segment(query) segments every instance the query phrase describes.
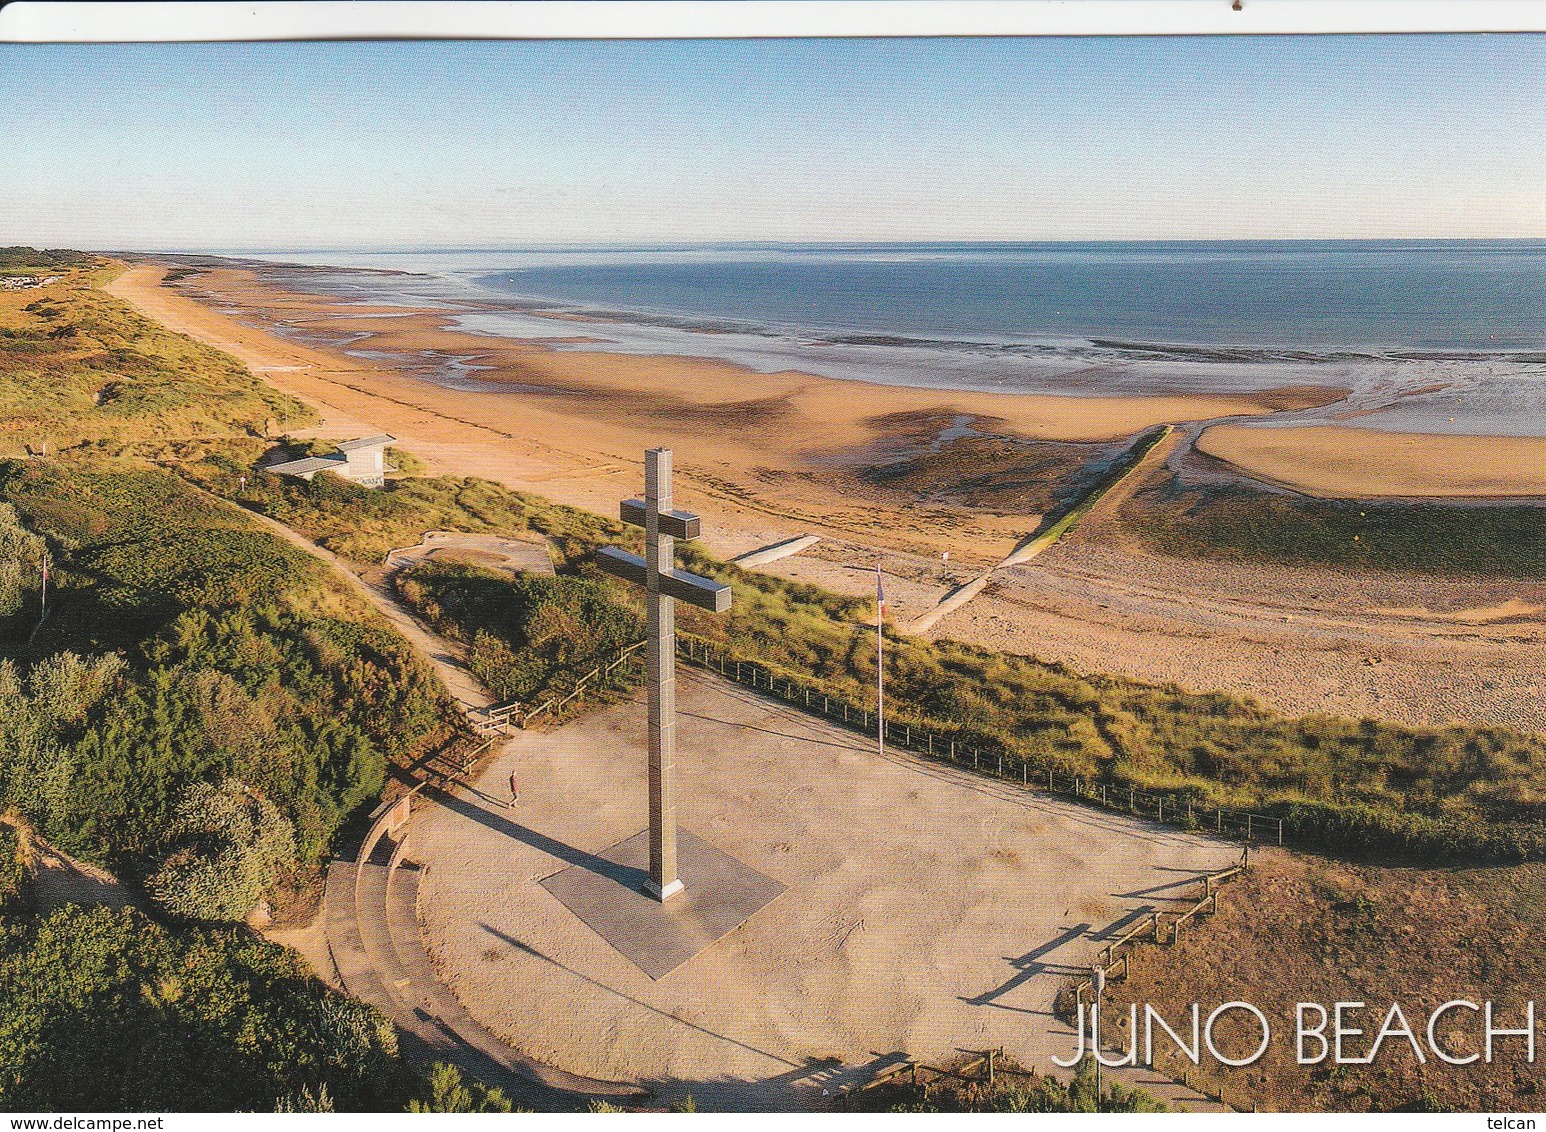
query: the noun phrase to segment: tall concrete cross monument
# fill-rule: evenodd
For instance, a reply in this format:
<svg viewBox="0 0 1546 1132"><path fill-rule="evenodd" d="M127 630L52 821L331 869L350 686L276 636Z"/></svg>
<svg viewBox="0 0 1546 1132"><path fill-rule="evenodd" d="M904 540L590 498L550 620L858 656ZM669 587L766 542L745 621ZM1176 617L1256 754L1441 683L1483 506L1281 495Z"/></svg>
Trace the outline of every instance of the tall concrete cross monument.
<svg viewBox="0 0 1546 1132"><path fill-rule="evenodd" d="M663 903L684 889L678 874L675 765L675 600L682 600L717 613L729 610L731 602L731 588L674 567L674 540L696 538L700 532L699 516L673 509L671 480L672 456L670 449L658 448L645 452L645 498L621 501L620 516L623 521L644 528L646 554L643 558L612 547L601 548L598 564L609 573L645 589L647 596L647 636L649 765L649 832L650 876L644 887L648 895Z"/></svg>

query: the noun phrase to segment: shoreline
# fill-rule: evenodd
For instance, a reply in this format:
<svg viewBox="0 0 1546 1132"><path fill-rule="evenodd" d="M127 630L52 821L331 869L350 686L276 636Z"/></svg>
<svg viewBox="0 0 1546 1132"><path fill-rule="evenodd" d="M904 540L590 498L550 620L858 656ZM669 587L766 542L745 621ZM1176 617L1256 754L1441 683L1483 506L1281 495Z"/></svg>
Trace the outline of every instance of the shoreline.
<svg viewBox="0 0 1546 1132"><path fill-rule="evenodd" d="M756 536L819 533L873 540L888 549L991 563L1000 559L1037 525L1042 511L1012 504L962 510L931 503L929 491L889 489L865 476L870 468L944 447L962 428L1009 443L1114 446L1152 426L1185 420L1254 416L1335 399L1341 391L1295 389L1240 396L1053 396L887 386L790 372L764 374L707 359L551 350L539 342L490 338L448 328L455 312L383 309L276 289L253 272L216 267L193 279L204 298L160 284L164 268L143 263L127 270L108 289L164 323L234 354L277 389L322 405L330 439L356 428L391 432L435 467L453 467L607 515L634 489L643 450L671 437L685 503L718 512L719 544L737 526ZM470 374L474 389L460 388L422 376L451 360ZM900 512L900 524L876 521L883 511ZM368 359L349 355L343 349L369 349Z"/></svg>
<svg viewBox="0 0 1546 1132"><path fill-rule="evenodd" d="M333 440L390 431L435 474L479 476L605 516L638 491L645 443L669 435L678 454L678 504L703 514L706 549L726 559L801 535L823 536L803 552L760 567L766 573L855 596L873 594L873 578L845 567L882 559L897 624L911 623L965 579L1001 561L1040 522L1041 515L1014 510L990 490L979 510L937 498L939 477L957 475L956 464L931 464L930 446L956 421L940 391L871 389L858 403L830 394L851 384L777 375L781 392L801 413L758 416L726 395L744 375L727 367L625 358L632 381L705 377L695 400L677 393L666 420L616 421L621 395L597 395L617 374L564 371L580 392L562 396L454 391L326 348L299 343L239 322L262 296L273 318L329 318L307 300L249 292L225 314L159 282L159 268L141 266L108 288L147 315L237 356L275 389L315 404L327 420L307 434ZM1546 617L1525 611L1546 605L1546 584L1503 578L1463 579L1172 559L1139 548L1106 516L1091 516L1074 535L1028 565L999 570L992 585L925 633L1161 685L1245 695L1287 714L1374 715L1407 725L1498 724L1546 732L1535 658L1546 639ZM1090 463L1100 443L1021 439L1014 448L1018 468L1031 444L1038 459ZM892 455L919 452L896 488L863 480L888 444ZM545 379L544 361L597 358L513 347L504 358ZM1472 626L1447 615L1511 603L1518 616ZM847 410L830 430L808 424L811 404ZM905 399L934 397L932 411L906 411ZM801 403L812 384L828 386L829 396Z"/></svg>

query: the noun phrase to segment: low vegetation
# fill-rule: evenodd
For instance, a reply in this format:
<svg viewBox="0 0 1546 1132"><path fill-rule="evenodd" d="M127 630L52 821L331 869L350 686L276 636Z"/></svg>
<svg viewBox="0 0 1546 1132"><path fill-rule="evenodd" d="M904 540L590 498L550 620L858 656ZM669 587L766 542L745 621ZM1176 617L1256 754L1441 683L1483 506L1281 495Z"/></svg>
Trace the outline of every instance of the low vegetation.
<svg viewBox="0 0 1546 1132"><path fill-rule="evenodd" d="M1539 941L1546 928L1546 864L1476 869L1387 868L1274 852L1253 857L1252 870L1228 887L1218 913L1172 946L1141 948L1127 980L1108 983L1103 1019L1126 1019L1130 1003L1151 1003L1173 1025L1186 1020L1191 1002L1201 1003L1203 1016L1221 1003L1246 997L1269 1017L1274 1039L1263 1062L1233 1070L1204 1055L1201 1069L1174 1055L1172 1045L1156 1031L1162 1073L1203 1075L1210 1091L1223 1085L1232 1103L1284 1111L1539 1111L1546 1092L1538 1065L1528 1063L1523 1038L1499 1038L1493 1060L1448 1066L1426 1049L1429 1012L1454 998L1494 1004L1498 1027L1520 1027L1533 989L1539 987ZM1294 1036L1298 1001L1331 1005L1340 1001L1368 1004L1347 1016L1346 1025L1366 1032L1347 1041L1346 1057L1365 1057L1391 1003L1398 1001L1427 1057L1420 1063L1405 1038L1389 1039L1372 1065L1297 1064ZM1438 1031L1454 1057L1482 1052L1482 1018L1460 1010L1447 1016ZM1228 1035L1221 1024L1220 1049L1248 1052L1260 1038L1254 1028Z"/></svg>
<svg viewBox="0 0 1546 1132"><path fill-rule="evenodd" d="M267 807L278 811L300 867L316 866L345 817L379 795L388 761L409 756L442 736L446 718L441 687L403 641L322 565L261 529L238 510L208 499L167 473L122 462L0 462L0 494L30 530L48 539L56 564L54 595L42 631L0 639L0 739L0 804L14 805L61 847L138 881L154 875L169 910L236 919L253 887L251 868L279 880L288 857ZM240 848L238 805L225 832L192 828L195 812L211 815L212 787L247 798L259 843ZM192 892L219 877L231 885L221 894Z"/></svg>
<svg viewBox="0 0 1546 1132"><path fill-rule="evenodd" d="M179 470L211 491L282 522L338 554L361 565L378 565L390 549L417 544L429 530L452 530L470 533L535 533L547 539L565 561L583 555L600 542L620 540L623 524L473 477L393 478L381 489L369 489L324 472L307 481L255 472L250 463L221 452L182 466Z"/></svg>
<svg viewBox="0 0 1546 1132"><path fill-rule="evenodd" d="M332 992L305 972L297 955L241 929L168 928L136 911L68 906L40 919L0 919L0 1084L0 1109L15 1111L270 1111L323 1092L341 1109L403 1108L396 1038L389 1023L369 1007Z"/></svg>
<svg viewBox="0 0 1546 1132"><path fill-rule="evenodd" d="M94 262L96 258L86 253L64 249L37 249L25 246L0 247L0 274L26 274L40 272L55 272L72 268L88 266Z"/></svg>
<svg viewBox="0 0 1546 1132"><path fill-rule="evenodd" d="M887 1083L854 1095L846 1109L853 1111L881 1111L915 1113L963 1112L980 1113L1160 1113L1169 1109L1143 1090L1129 1088L1108 1079L1097 1084L1093 1059L1087 1058L1077 1066L1073 1077L1068 1083L1026 1070L1001 1057L991 1080L982 1067L961 1076L925 1074L921 1083L914 1083L910 1075L899 1074ZM964 1068L969 1058L963 1056L946 1069Z"/></svg>
<svg viewBox="0 0 1546 1132"><path fill-rule="evenodd" d="M0 917L17 914L26 910L29 903L31 886L29 874L23 859L23 845L21 832L14 824L0 820Z"/></svg>
<svg viewBox="0 0 1546 1132"><path fill-rule="evenodd" d="M1283 817L1300 839L1326 851L1436 859L1522 859L1546 854L1540 819L1546 794L1546 740L1496 728L1411 729L1378 721L1322 716L1289 718L1225 693L1198 694L1109 676L1076 674L1065 667L955 642L896 637L888 644L887 695L893 716L1085 780L1164 793L1199 810L1221 806ZM737 597L727 617L681 609L680 626L742 659L755 661L853 704L872 704L875 672L872 602L728 566L689 544L680 551L683 565L732 584ZM438 566L410 571L403 592L446 633L477 643L484 673L515 699L545 687L563 667L540 657L511 661L532 644L527 624L547 600L579 582L535 583L472 567ZM563 646L544 628L542 648L548 657L595 656L625 622L609 620L611 636L596 638L597 614L542 619L572 639ZM604 578L571 549L576 577L599 583ZM609 588L612 603L626 607L634 599L620 588Z"/></svg>
<svg viewBox="0 0 1546 1132"><path fill-rule="evenodd" d="M888 636L887 695L892 716L1088 780L1164 793L1200 809L1223 806L1283 817L1321 850L1447 859L1480 856L1515 860L1546 854L1540 823L1546 793L1546 741L1539 736L1486 728L1411 729L1377 721L1324 716L1286 717L1224 693L1200 694L1103 675L1079 675L1060 665L948 641ZM695 569L735 585L735 605L725 618L684 610L681 625L744 659L755 660L855 703L873 705L875 668L872 603L720 564L690 546L682 556Z"/></svg>
<svg viewBox="0 0 1546 1132"><path fill-rule="evenodd" d="M553 577L525 574L512 578L509 574L459 563L427 561L398 576L398 591L441 632L468 645L469 667L501 701L532 702L546 694L567 692L581 673L642 637L644 626L640 611L624 602L616 587L594 580L569 576Z"/></svg>
<svg viewBox="0 0 1546 1132"><path fill-rule="evenodd" d="M1527 505L1473 506L1320 500L1241 488L1185 491L1169 477L1134 494L1119 510L1122 525L1161 553L1228 561L1259 562L1365 570L1399 570L1451 576L1546 578L1546 525L1541 508Z"/></svg>
<svg viewBox="0 0 1546 1132"><path fill-rule="evenodd" d="M0 457L73 449L101 453L138 455L163 460L178 460L234 438L260 438L286 413L284 397L259 381L235 359L184 336L171 333L107 294L98 285L113 272L112 267L79 267L46 289L0 293ZM291 405L291 424L314 417L308 409L297 414Z"/></svg>

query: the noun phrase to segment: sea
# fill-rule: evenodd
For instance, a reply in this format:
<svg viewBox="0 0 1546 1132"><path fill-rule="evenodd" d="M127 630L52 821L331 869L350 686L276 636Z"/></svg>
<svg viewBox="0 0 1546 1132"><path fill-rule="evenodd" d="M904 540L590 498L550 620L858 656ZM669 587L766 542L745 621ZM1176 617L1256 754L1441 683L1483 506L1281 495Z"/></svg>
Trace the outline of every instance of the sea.
<svg viewBox="0 0 1546 1132"><path fill-rule="evenodd" d="M369 251L333 250L228 253L248 258L336 270L296 272L291 285L368 303L444 309L456 325L478 333L546 340L556 349L697 356L736 362L755 374L789 370L897 385L1079 395L1248 391L1300 385L1337 386L1352 392L1334 405L1276 416L1273 424L1337 423L1390 430L1546 437L1546 240L1359 240L1190 242L758 244ZM477 366L444 366L440 380L478 387Z"/></svg>

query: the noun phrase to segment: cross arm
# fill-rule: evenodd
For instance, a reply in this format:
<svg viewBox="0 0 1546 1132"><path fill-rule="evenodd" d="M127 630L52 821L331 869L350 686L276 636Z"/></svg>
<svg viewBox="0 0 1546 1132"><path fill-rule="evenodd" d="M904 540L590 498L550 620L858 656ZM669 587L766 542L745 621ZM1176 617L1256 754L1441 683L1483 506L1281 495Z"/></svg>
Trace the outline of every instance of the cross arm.
<svg viewBox="0 0 1546 1132"><path fill-rule="evenodd" d="M659 529L662 534L686 540L696 539L700 534L701 524L699 516L680 510L659 512ZM640 527L646 526L646 502L639 499L629 499L620 502L620 517L623 522Z"/></svg>
<svg viewBox="0 0 1546 1132"><path fill-rule="evenodd" d="M641 587L647 586L647 564L644 558L613 547L601 547L597 555L597 563L606 572Z"/></svg>
<svg viewBox="0 0 1546 1132"><path fill-rule="evenodd" d="M725 612L730 608L732 595L731 587L679 569L673 569L659 574L659 589L662 594L714 612ZM643 558L614 547L603 547L598 552L597 561L603 570L635 585L647 586L648 566Z"/></svg>

